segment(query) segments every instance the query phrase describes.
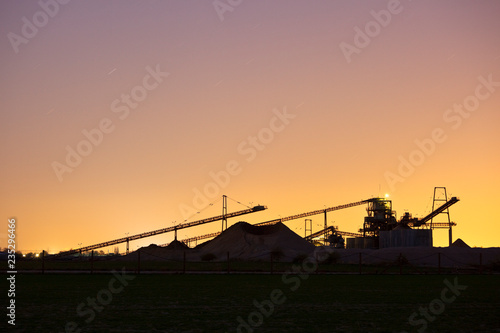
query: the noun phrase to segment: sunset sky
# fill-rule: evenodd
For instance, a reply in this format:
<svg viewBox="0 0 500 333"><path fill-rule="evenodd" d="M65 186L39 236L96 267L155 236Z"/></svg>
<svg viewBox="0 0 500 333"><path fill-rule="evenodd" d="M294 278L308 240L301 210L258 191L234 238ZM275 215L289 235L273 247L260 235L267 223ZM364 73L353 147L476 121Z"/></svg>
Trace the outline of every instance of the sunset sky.
<svg viewBox="0 0 500 333"><path fill-rule="evenodd" d="M7 245L7 219L17 219L17 250L55 252L105 241L221 214L223 194L246 205L268 205L268 210L228 220L230 225L241 220L253 223L389 194L398 218L406 211L420 217L431 211L434 186L446 186L449 194L461 198L450 210L451 219L459 225L453 229L453 239L461 238L471 246L500 247L498 213L500 182L500 1L266 1L262 0L178 1L39 1L1 1L0 6L0 75L1 177L0 210L5 226L0 232L0 247ZM365 205L328 214L328 222L353 233L361 227L366 209ZM221 230L220 221L180 231L179 239ZM173 233L131 242L131 250L154 243L162 244L173 240ZM434 246L448 246L447 230L434 230ZM286 223L293 230L304 235L304 218ZM315 231L320 230L324 216L313 217ZM229 199L229 212L246 208Z"/></svg>

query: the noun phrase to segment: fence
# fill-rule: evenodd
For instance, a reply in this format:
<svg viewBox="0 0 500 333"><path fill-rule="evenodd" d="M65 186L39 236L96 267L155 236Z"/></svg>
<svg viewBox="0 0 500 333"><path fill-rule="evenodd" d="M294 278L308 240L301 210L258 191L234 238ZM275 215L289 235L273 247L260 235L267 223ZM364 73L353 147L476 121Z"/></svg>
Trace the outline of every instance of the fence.
<svg viewBox="0 0 500 333"><path fill-rule="evenodd" d="M95 256L93 252L87 256L80 256L68 258L57 258L43 255L36 260L21 260L17 262L17 268L19 272L46 273L44 272L59 273L71 272L80 273L100 273L123 268L138 273L175 273L179 274L198 273L251 273L272 274L292 270L308 257L304 255L293 258L284 258L278 253L268 253L245 260L231 259L231 254L227 252L225 260L215 260L215 256L205 255L202 260L191 261L186 258L186 252L183 252L182 259L175 260L140 249L137 253L137 258L131 260L121 256ZM337 252L329 252L325 260L319 261L315 274L478 274L500 272L500 261L483 264L483 253L477 253L477 259L465 261L441 252L433 253L422 256L410 257L402 253L394 253L389 256L382 256L368 252L343 251Z"/></svg>

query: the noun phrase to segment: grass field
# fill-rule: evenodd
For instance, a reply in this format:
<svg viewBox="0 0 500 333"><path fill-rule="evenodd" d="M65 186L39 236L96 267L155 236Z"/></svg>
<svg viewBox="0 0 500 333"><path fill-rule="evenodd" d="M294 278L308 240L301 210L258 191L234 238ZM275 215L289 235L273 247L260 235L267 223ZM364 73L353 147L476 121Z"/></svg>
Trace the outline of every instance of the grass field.
<svg viewBox="0 0 500 333"><path fill-rule="evenodd" d="M13 332L106 332L238 332L364 332L416 332L427 324L427 332L500 332L500 275L319 275L303 273L302 278L297 275L226 274L142 274L135 276L130 273L124 283L111 274L18 274L16 284L16 326L7 329ZM465 290L444 291L446 302L441 301L446 278L453 285L468 286ZM431 306L428 320L421 314L413 318L413 326L409 324L409 316L421 307L426 308ZM261 312L254 303L263 304Z"/></svg>

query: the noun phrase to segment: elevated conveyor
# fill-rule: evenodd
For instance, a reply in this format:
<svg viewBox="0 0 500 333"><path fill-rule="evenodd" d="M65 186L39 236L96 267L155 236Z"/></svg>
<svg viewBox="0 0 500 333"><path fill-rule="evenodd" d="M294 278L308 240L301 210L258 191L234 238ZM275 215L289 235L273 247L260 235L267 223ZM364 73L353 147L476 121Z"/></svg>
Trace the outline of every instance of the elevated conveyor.
<svg viewBox="0 0 500 333"><path fill-rule="evenodd" d="M221 220L225 218L229 218L243 215L260 211L267 209L267 207L258 205L252 208L247 209L235 212L200 220L177 225L175 226L160 229L131 236L121 238L80 248L67 251L56 254L56 256L65 256L77 253L85 252L100 248L111 246L122 243L127 243L130 241L140 239L157 235L174 231L176 234L177 230L178 230L196 226L212 222Z"/></svg>
<svg viewBox="0 0 500 333"><path fill-rule="evenodd" d="M443 212L451 206L459 201L460 200L456 197L452 197L452 198L426 216L413 223L414 228L415 227L419 227L425 224L432 219L438 215ZM452 225L450 224L446 223L446 226ZM434 223L432 224L436 224L438 223ZM440 225L443 223L439 223Z"/></svg>
<svg viewBox="0 0 500 333"><path fill-rule="evenodd" d="M347 204L331 207L319 210L316 210L299 214L293 215L286 217L254 224L258 226L275 224L280 222L284 222L292 220L311 216L320 214L324 214L329 212L338 210L357 206L368 203L372 200L370 199L364 200Z"/></svg>
<svg viewBox="0 0 500 333"><path fill-rule="evenodd" d="M292 220L306 217L321 214L325 214L329 212L352 207L358 206L370 202L375 199L369 199L347 204L340 205L323 209L297 214L282 218L276 219L271 220L254 224L256 226L262 226L275 224L280 222L284 222ZM222 232L218 232L214 233L188 238L181 241L187 244L191 242L211 238L218 236ZM338 232L342 235L355 237L359 235L359 234L344 232ZM169 244L164 244L160 246L165 246Z"/></svg>
<svg viewBox="0 0 500 333"><path fill-rule="evenodd" d="M337 230L332 226L327 227L327 228L317 232L311 234L303 238L306 240L310 241L315 238L329 233L335 233L339 235L353 237L360 237L364 236L360 233L356 233L340 231Z"/></svg>

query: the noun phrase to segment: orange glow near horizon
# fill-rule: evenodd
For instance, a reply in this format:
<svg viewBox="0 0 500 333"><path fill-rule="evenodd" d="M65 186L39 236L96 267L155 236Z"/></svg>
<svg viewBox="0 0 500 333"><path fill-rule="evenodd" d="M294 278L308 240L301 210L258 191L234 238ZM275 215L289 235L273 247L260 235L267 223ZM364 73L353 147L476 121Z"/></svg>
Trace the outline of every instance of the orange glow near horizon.
<svg viewBox="0 0 500 333"><path fill-rule="evenodd" d="M60 7L57 13L28 38L22 21L42 10L37 2L7 2L0 4L0 30L4 37L13 33L27 40L17 45L5 37L1 49L1 119L2 185L0 204L3 219L16 218L17 249L24 252L61 251L167 227L191 217L190 221L222 214L223 193L245 205L229 200L229 213L262 203L270 209L229 220L229 226L240 220L255 223L388 194L398 219L407 211L420 218L431 211L434 186L446 186L449 197L456 196L461 200L450 208L454 240L461 238L470 246L497 247L500 228L494 219L500 185L500 131L500 45L498 41L500 3L495 1L413 2L401 0L395 8L394 1L351 2L248 1L221 15L211 3L165 2L71 2ZM343 231L357 232L367 211L365 205L328 213L328 222ZM179 239L220 231L221 221L179 231ZM171 242L173 233L131 242L130 248ZM434 246L448 246L448 230L434 230ZM291 230L304 235L304 220L286 222ZM323 215L313 216L314 232L323 227ZM0 234L1 248L7 247L7 226ZM380 17L392 9L390 19Z"/></svg>

